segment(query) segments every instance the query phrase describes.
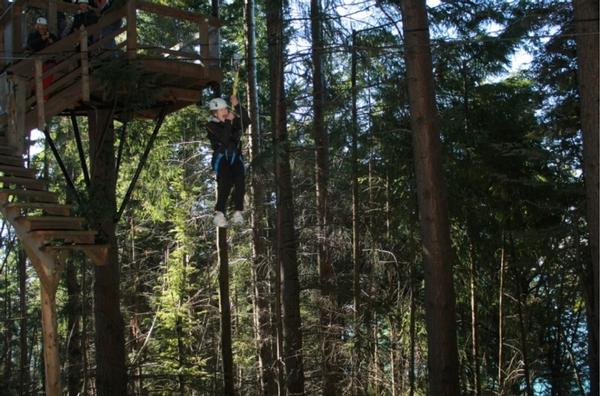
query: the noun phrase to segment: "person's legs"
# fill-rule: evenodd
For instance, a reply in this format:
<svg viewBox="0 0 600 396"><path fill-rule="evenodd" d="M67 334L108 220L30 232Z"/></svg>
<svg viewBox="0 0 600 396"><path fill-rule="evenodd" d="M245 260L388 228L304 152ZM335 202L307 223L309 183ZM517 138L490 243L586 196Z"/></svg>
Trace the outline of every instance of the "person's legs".
<svg viewBox="0 0 600 396"><path fill-rule="evenodd" d="M234 187L234 207L236 211L243 211L244 207L245 185L245 171L244 166L241 160L236 160L232 166L232 176Z"/></svg>
<svg viewBox="0 0 600 396"><path fill-rule="evenodd" d="M232 171L231 167L227 161L222 161L220 165L219 171L217 175L217 202L214 210L225 213L227 201L234 183L233 182L233 178Z"/></svg>

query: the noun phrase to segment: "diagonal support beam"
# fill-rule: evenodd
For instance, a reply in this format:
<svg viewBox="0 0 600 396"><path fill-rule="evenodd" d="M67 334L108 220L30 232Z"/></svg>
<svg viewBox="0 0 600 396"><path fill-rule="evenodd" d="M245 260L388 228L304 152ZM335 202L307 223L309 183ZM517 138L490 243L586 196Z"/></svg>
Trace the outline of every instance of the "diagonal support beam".
<svg viewBox="0 0 600 396"><path fill-rule="evenodd" d="M81 168L83 173L84 179L86 186L89 191L90 184L90 180L86 158L84 152L81 136L76 116L73 112L70 117L72 123L73 129L79 156Z"/></svg>
<svg viewBox="0 0 600 396"><path fill-rule="evenodd" d="M71 177L68 172L64 163L51 136L47 127L43 129L43 131L45 136L48 143L59 166L61 170L69 188L74 194L79 204L82 205L83 203L79 193L78 192Z"/></svg>
<svg viewBox="0 0 600 396"><path fill-rule="evenodd" d="M138 166L125 195L122 202L120 207L115 217L114 222L118 223L130 199L138 179L145 164L148 156L154 144L154 142L162 125L166 115L166 106L164 106L160 112L155 125L154 129L146 146L145 150L140 159Z"/></svg>
<svg viewBox="0 0 600 396"><path fill-rule="evenodd" d="M123 150L124 148L126 134L126 130L128 123L126 120L121 127L119 144L115 168L115 174L118 176L121 163Z"/></svg>

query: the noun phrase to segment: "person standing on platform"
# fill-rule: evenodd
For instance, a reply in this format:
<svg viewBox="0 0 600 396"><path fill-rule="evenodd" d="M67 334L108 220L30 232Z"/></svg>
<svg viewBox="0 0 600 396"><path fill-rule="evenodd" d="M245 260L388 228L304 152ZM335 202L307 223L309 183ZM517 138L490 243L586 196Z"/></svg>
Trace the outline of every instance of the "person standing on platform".
<svg viewBox="0 0 600 396"><path fill-rule="evenodd" d="M48 22L46 18L42 17L38 17L34 26L34 30L28 35L26 49L30 51L37 52L42 50L58 41L58 38L48 30ZM47 74L42 81L44 91L53 83L53 74ZM44 74L56 64L52 59L47 59L43 64L42 69ZM44 93L44 100L48 101L48 95Z"/></svg>
<svg viewBox="0 0 600 396"><path fill-rule="evenodd" d="M78 0L77 2L79 9L78 13L74 17L72 26L70 30L70 34L76 31L79 31L82 26L88 27L98 22L99 18L96 11L92 8L90 6L89 0ZM89 35L88 40L88 45L95 41L93 37Z"/></svg>
<svg viewBox="0 0 600 396"><path fill-rule="evenodd" d="M48 30L48 23L47 19L43 17L38 17L34 26L34 30L28 35L26 47L28 50L36 52L42 50L52 44L58 41L58 38Z"/></svg>

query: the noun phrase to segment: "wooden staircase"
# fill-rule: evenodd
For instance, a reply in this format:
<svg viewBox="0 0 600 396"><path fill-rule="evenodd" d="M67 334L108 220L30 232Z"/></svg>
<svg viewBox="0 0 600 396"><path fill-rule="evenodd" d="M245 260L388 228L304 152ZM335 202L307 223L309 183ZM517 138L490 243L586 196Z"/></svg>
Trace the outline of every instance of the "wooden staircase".
<svg viewBox="0 0 600 396"><path fill-rule="evenodd" d="M56 396L60 395L60 365L56 305L56 292L67 257L75 250L83 251L96 265L106 265L109 245L96 242L97 231L84 229L85 222L83 218L71 215L72 206L59 202L58 194L48 190L46 181L37 178L35 170L25 167L23 159L19 154L20 150L9 145L6 136L0 136L0 212L6 221L12 225L23 249L29 258L40 279L40 290L42 318L42 328L44 343L44 359L46 378L46 394Z"/></svg>
<svg viewBox="0 0 600 396"><path fill-rule="evenodd" d="M5 219L13 226L19 238L26 247L44 262L51 262L62 259L64 253L75 250L83 251L96 265L103 265L108 245L96 243L96 231L85 229L85 221L82 217L71 216L72 205L59 203L58 193L48 191L46 182L37 178L34 169L24 168L23 159L10 153L15 153L16 149L9 147L4 136L0 138L0 211Z"/></svg>

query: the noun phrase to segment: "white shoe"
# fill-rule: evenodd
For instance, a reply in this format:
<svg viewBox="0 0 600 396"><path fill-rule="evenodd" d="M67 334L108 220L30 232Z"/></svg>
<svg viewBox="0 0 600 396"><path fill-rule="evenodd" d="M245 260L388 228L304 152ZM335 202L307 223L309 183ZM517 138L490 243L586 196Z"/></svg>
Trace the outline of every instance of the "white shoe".
<svg viewBox="0 0 600 396"><path fill-rule="evenodd" d="M223 213L224 212L216 211L213 220L214 225L218 227L223 228L227 227L228 223Z"/></svg>
<svg viewBox="0 0 600 396"><path fill-rule="evenodd" d="M235 211L232 216L232 218L231 220L233 224L238 225L243 225L244 223L244 219L242 213L244 212L240 211Z"/></svg>

